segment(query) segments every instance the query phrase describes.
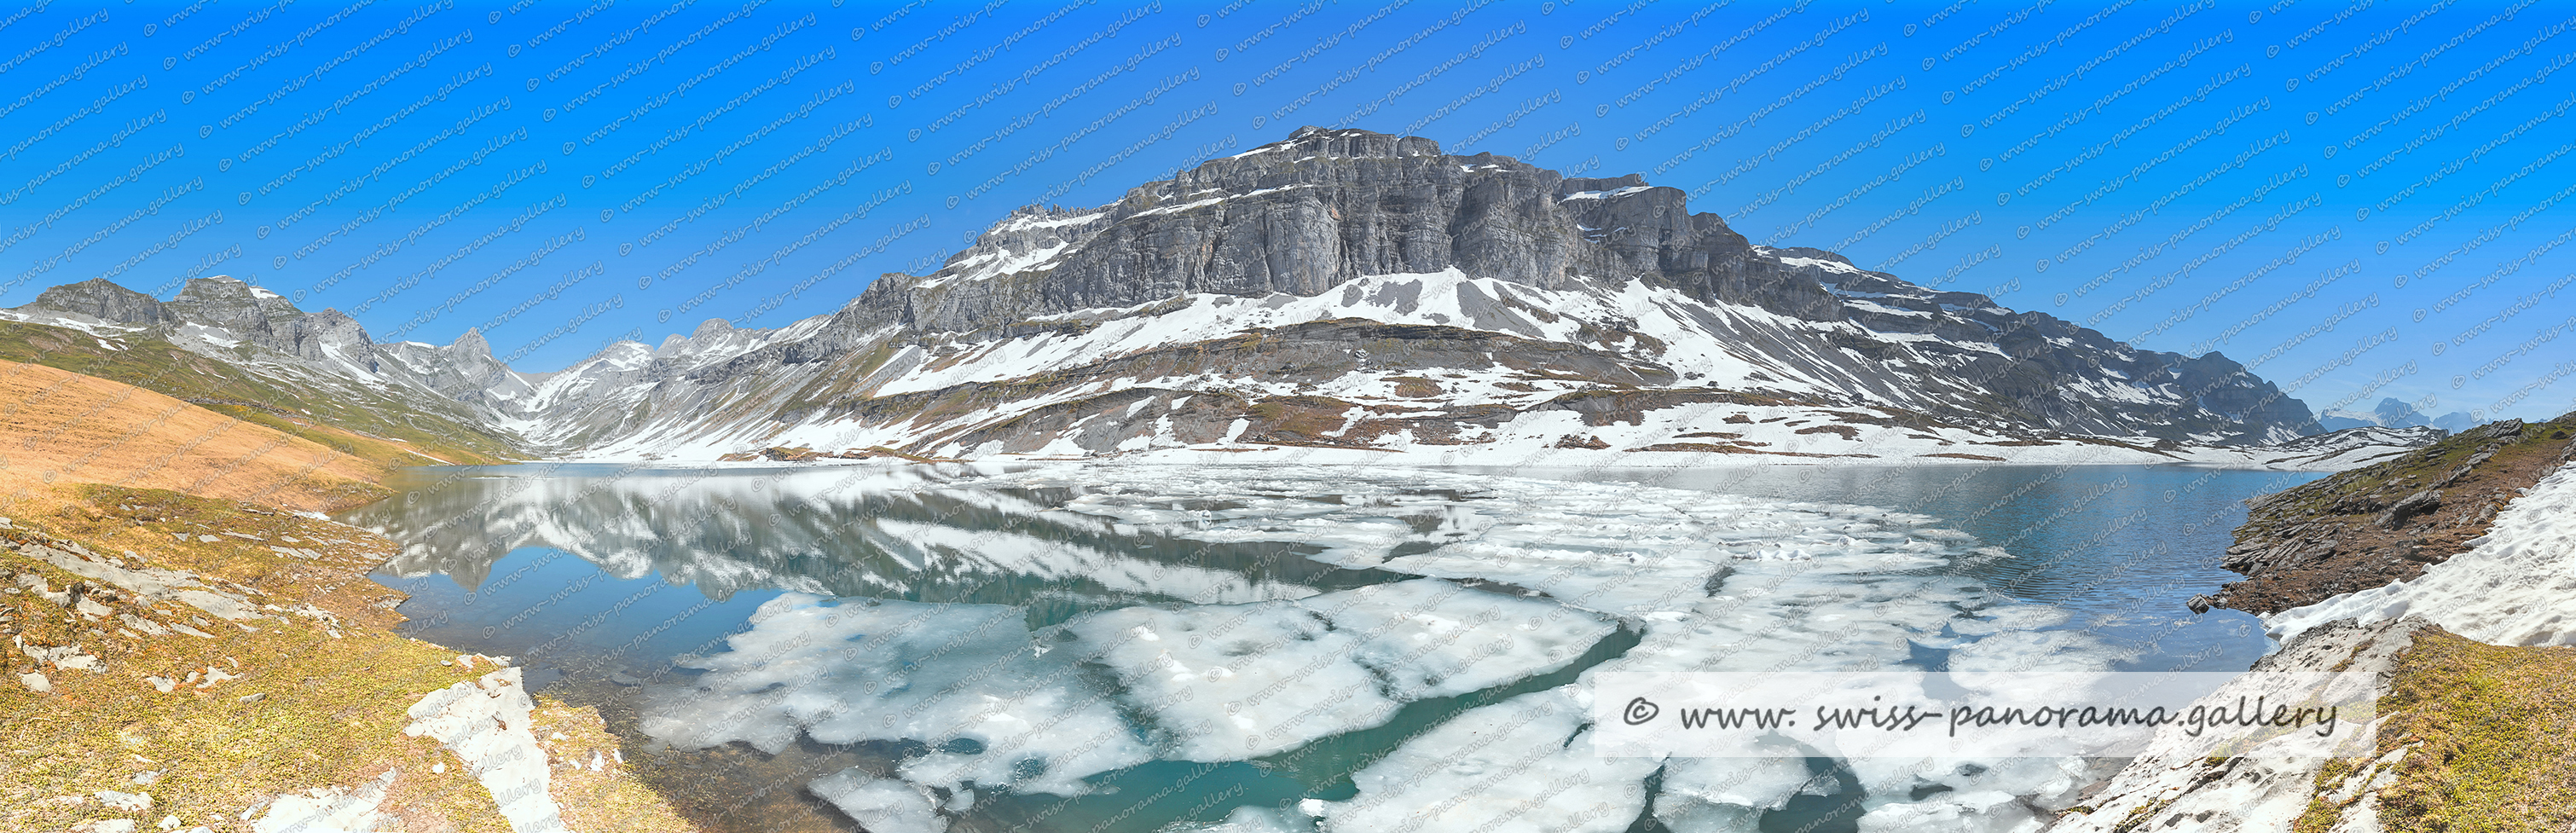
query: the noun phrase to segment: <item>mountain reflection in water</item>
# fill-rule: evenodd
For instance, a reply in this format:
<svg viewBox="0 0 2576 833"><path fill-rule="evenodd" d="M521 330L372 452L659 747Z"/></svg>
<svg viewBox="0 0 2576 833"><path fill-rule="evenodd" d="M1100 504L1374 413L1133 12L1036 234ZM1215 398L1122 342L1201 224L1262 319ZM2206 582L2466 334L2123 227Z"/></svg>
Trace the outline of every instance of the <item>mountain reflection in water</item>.
<svg viewBox="0 0 2576 833"><path fill-rule="evenodd" d="M754 589L928 601L1016 604L1069 594L1135 602L1231 603L1294 597L1397 578L1322 565L1303 557L1317 548L1279 542L1220 544L1121 530L1112 520L1062 510L1071 488L1000 488L982 482L993 470L961 466L857 467L764 470L655 470L621 473L611 466L566 465L478 469L420 469L407 474L401 498L354 511L343 520L383 532L400 544L400 553L380 570L405 579L443 574L470 591L492 578L493 566L518 549L536 547L564 551L621 580L651 577L695 587L716 601Z"/></svg>

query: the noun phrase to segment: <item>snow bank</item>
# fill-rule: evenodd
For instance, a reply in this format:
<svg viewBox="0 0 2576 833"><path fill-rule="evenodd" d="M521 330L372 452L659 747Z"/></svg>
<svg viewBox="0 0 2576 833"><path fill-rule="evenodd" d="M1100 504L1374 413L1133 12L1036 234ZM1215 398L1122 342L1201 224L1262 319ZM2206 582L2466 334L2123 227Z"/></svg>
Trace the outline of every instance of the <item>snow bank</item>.
<svg viewBox="0 0 2576 833"><path fill-rule="evenodd" d="M529 729L533 704L524 687L520 668L511 667L429 693L407 710L414 721L403 730L409 736L434 738L465 761L469 771L488 789L514 833L559 833L566 830L551 795L547 757Z"/></svg>

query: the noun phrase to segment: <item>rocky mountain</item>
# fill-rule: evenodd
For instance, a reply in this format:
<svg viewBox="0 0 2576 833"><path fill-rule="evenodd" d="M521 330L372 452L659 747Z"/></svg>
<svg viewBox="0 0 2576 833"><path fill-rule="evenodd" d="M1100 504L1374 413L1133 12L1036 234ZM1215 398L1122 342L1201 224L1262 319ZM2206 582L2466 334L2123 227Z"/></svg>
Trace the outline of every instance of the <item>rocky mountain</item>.
<svg viewBox="0 0 2576 833"><path fill-rule="evenodd" d="M2432 427L2455 433L2473 429L2485 423L2477 417L2467 412L2455 411L2432 418L2428 425Z"/></svg>
<svg viewBox="0 0 2576 833"><path fill-rule="evenodd" d="M306 314L281 295L225 275L189 280L175 298L165 302L100 279L49 288L29 304L0 312L0 358L43 364L123 382L258 421L338 447L346 444L306 431L317 421L367 437L436 450L400 455L411 462L507 457L525 451L525 442L481 403L497 392L525 386L524 377L494 361L479 336L470 331L454 344L375 343L357 321L333 308Z"/></svg>
<svg viewBox="0 0 2576 833"><path fill-rule="evenodd" d="M2317 470L2342 470L2383 461L2440 441L2449 434L2445 430L2423 426L2399 428L2366 426L2331 431L2247 450L2253 461L2270 466Z"/></svg>
<svg viewBox="0 0 2576 833"><path fill-rule="evenodd" d="M577 408L581 416L551 421L541 440L625 455L687 447L700 453L792 444L825 449L877 446L935 455L1078 454L1247 443L1445 451L1442 447L1689 450L1731 453L1942 453L1939 448L2044 431L2195 443L2267 443L2317 430L2306 408L2219 354L2194 358L2137 349L2045 314L2011 312L1981 294L1932 290L1819 250L1757 247L1710 214L1688 212L1683 192L1628 178L1570 178L1505 157L1445 155L1430 139L1313 128L1135 189L1106 207L1020 210L930 275L887 274L837 313L773 332L711 327L643 353L637 345L598 356L558 377L618 395L569 399L541 389L535 409ZM1785 442L1719 420L1787 422L1796 413L1849 443Z"/></svg>
<svg viewBox="0 0 2576 833"><path fill-rule="evenodd" d="M653 346L623 342L560 372L531 375L501 365L472 331L450 345L378 344L336 311L309 314L237 281L199 280L167 304L96 281L53 289L32 305L215 344L232 338L308 367L440 396L543 451L607 458L705 459L766 447L893 450L925 456L1080 455L1158 450L1305 447L1514 456L1632 451L1997 459L1976 446L2166 457L2179 445L2266 445L2321 430L2305 406L2218 353L2195 357L2139 349L2046 314L2010 311L1983 295L1924 287L1822 250L1755 246L1713 214L1689 212L1683 191L1625 178L1574 178L1495 154L1447 155L1430 139L1303 127L1287 138L1138 186L1108 206L1020 209L929 275L887 273L838 311L773 330L737 329L717 320Z"/></svg>
<svg viewBox="0 0 2576 833"><path fill-rule="evenodd" d="M2319 415L2319 424L2328 431L2374 426L2392 428L2404 428L2428 426L2450 432L2464 431L2478 426L2483 422L2467 412L2454 411L2435 417L2428 417L2414 405L2392 398L2384 398L2369 411L2327 410Z"/></svg>

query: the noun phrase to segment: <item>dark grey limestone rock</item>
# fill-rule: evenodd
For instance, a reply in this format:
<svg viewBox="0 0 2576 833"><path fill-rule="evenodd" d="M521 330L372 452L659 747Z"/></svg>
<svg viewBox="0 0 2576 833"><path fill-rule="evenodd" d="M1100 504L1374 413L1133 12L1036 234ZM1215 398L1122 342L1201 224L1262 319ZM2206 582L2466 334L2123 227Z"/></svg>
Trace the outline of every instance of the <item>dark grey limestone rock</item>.
<svg viewBox="0 0 2576 833"><path fill-rule="evenodd" d="M2442 501L2442 492L2435 490L2425 490L2413 494L2392 504L2373 521L2375 525L2384 529L2396 529L2402 527L2415 516L2439 508Z"/></svg>

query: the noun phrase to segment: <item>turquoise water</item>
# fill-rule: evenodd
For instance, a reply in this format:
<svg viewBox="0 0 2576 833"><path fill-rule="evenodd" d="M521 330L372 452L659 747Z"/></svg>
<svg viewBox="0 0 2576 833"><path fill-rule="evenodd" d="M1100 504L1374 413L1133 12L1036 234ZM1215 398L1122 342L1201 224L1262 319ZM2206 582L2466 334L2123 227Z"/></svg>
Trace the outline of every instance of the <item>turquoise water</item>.
<svg viewBox="0 0 2576 833"><path fill-rule="evenodd" d="M1578 583L1513 559L1656 557L1720 537L1731 557L1888 558L1900 542L1931 554L1852 574L1891 577L1949 607L1892 607L1879 589L1834 596L1831 576L1805 592L1795 614L1914 616L1917 634L1948 633L1940 620L2041 605L2062 615L2034 626L2072 647L2057 652L2129 670L2240 670L2267 648L2252 617L2224 610L2195 617L2181 603L2233 577L2214 565L2251 495L2294 486L2316 475L2154 467L1749 467L1738 469L1463 470L1432 476L1308 469L1273 472L935 467L633 471L595 465L413 470L397 486L404 494L346 517L404 545L376 579L407 594L411 635L461 649L517 657L543 692L602 706L638 754L676 745L693 778L776 789L790 760L799 779L841 768L878 779L907 773L956 830L1157 830L1215 823L1236 810L1354 800L1354 775L1462 714L1576 685L1583 671L1671 637L1635 606L1664 576ZM1216 754L1177 727L1208 711L1145 703L1138 668L1102 652L1031 659L1027 646L1098 645L1105 622L1239 621L1424 576L1442 576L1495 605L1584 600L1562 657L1494 651L1492 684L1472 691L1393 692L1381 713L1292 730L1284 748ZM942 680L942 692L991 697L1054 686L1117 706L1060 710L1017 771L944 781L920 775L926 761L985 761L988 735L850 728L866 721L769 704L814 695L864 717L942 713L939 699L875 692L876 678ZM674 790L685 812L723 829L858 829L811 790L793 800L717 807ZM779 628L843 616L836 606L875 603L920 637L921 646L851 635L867 652L816 656ZM1852 790L1816 789L1763 816L1762 828L1850 829L1852 813L1828 811ZM1690 599L1721 597L1775 561L1750 561L1682 581ZM1883 662L1939 667L1948 652L1927 640L1874 646ZM701 731L715 705L765 716L730 734ZM1731 513L1754 519L1675 532L1674 523ZM1632 829L1663 829L1655 814L1631 809ZM708 743L734 763L687 757Z"/></svg>

